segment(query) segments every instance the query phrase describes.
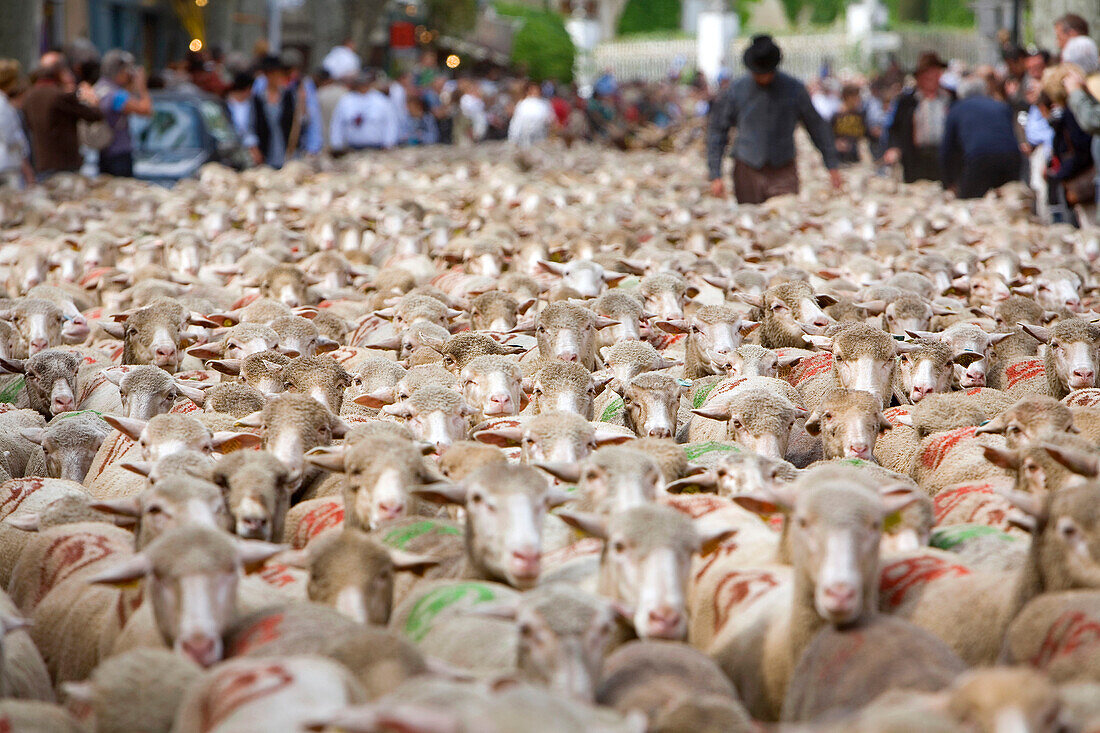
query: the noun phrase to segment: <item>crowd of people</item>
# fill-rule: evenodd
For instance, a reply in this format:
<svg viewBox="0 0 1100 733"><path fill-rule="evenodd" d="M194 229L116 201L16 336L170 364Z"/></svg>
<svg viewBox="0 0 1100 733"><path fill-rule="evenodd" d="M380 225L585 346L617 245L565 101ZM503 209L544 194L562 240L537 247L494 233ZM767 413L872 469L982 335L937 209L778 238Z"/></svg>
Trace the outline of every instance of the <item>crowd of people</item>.
<svg viewBox="0 0 1100 733"><path fill-rule="evenodd" d="M0 185L30 185L56 172L80 170L87 147L98 149L99 171L120 176L132 175L132 147L127 118L152 113L150 87L210 94L224 99L231 121L255 163L279 167L292 157L430 144L470 145L487 140L507 140L526 147L555 134L567 141L588 140L626 147L641 128L666 130L709 117L708 164L714 194L725 194L720 169L730 130L737 127L733 189L739 200L754 201L797 189L791 135L798 124L806 128L832 171L869 159L884 172L899 167L903 181L936 180L962 197L978 197L1010 180L1027 180L1037 191L1039 214L1048 220L1080 223L1092 216L1100 183L1094 162L1100 154L1100 61L1086 21L1073 14L1055 20L1057 51L1004 45L1001 64L968 70L925 51L909 74L895 62L874 77L825 73L807 85L778 71L782 53L770 36L755 37L744 57L747 75L737 80L723 72L712 87L700 74L677 71L658 83L621 82L607 71L582 95L574 85L532 81L495 67L478 76L444 70L434 50L423 53L416 64L392 77L365 65L351 40L333 48L310 75L297 48L275 55L259 46L251 56L195 51L149 80L130 54L113 50L100 58L85 51L46 53L27 79L14 61L0 60ZM782 96L778 118L758 102Z"/></svg>

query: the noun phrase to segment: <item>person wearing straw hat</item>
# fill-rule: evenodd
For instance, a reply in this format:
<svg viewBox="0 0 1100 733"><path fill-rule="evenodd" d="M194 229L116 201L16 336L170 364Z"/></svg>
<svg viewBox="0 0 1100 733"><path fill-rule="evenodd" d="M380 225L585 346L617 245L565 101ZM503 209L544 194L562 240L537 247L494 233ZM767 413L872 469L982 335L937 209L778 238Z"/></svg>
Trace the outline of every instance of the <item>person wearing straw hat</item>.
<svg viewBox="0 0 1100 733"><path fill-rule="evenodd" d="M730 128L738 128L731 155L734 159L733 180L735 197L739 203L761 203L771 197L799 192L799 183L795 160L794 132L798 123L803 124L822 156L834 187L840 188L839 162L831 129L814 108L806 88L799 80L777 70L783 54L770 35L755 35L742 58L749 73L736 80L715 99L708 119L707 156L711 193L719 197L725 195L725 185L721 176L722 160L728 145Z"/></svg>
<svg viewBox="0 0 1100 733"><path fill-rule="evenodd" d="M18 61L11 59L0 59L0 188L8 187L19 188L24 181L27 185L33 184L34 174L29 162L30 148L18 113L12 104L9 97L18 86L20 81L20 66Z"/></svg>
<svg viewBox="0 0 1100 733"><path fill-rule="evenodd" d="M941 86L941 78L948 65L933 50L920 54L914 73L915 84L901 93L895 102L889 132L889 146L883 160L890 165L900 162L905 183L921 180L943 181L940 163L940 148L948 112L953 102L953 95Z"/></svg>

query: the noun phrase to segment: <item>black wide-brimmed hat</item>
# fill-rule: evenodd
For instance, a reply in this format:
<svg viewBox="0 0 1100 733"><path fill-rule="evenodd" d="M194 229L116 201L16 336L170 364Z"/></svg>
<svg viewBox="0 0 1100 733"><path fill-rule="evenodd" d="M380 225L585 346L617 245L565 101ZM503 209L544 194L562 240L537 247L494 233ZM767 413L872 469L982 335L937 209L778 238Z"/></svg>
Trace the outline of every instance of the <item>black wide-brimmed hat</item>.
<svg viewBox="0 0 1100 733"><path fill-rule="evenodd" d="M775 71L782 58L782 52L770 35L757 35L752 37L750 45L746 49L743 56L744 65L751 73L763 74Z"/></svg>

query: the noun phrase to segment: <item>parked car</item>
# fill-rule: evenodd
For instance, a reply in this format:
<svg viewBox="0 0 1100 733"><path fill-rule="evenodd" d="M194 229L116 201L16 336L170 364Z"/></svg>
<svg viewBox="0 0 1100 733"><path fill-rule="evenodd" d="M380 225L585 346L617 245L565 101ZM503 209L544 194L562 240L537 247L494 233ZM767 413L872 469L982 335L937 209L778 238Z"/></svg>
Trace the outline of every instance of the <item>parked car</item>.
<svg viewBox="0 0 1100 733"><path fill-rule="evenodd" d="M130 122L134 145L134 174L136 178L167 184L194 175L204 163L218 162L239 170L251 165L251 159L231 123L226 109L222 101L213 96L182 92L158 91L152 93L153 113L148 117L131 117Z"/></svg>

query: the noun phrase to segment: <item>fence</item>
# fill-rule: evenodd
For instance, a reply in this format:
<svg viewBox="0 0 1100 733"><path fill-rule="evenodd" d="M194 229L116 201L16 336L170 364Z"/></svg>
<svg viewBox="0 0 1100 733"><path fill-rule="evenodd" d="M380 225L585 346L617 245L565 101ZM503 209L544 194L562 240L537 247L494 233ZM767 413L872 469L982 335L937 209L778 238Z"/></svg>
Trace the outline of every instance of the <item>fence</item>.
<svg viewBox="0 0 1100 733"><path fill-rule="evenodd" d="M618 41L600 44L595 50L591 64L598 73L610 69L617 78L624 80L656 80L666 77L671 69L680 66L694 71L696 63L696 44L694 38L671 40ZM777 39L784 52L783 70L802 79L816 76L826 61L834 68L865 69L869 56L858 43L852 43L844 32L782 36ZM903 68L912 68L920 51L934 48L943 58L956 59L972 66L996 61L995 49L988 40L973 31L913 31L892 33L886 35ZM729 58L734 61L732 71L738 70L742 53L750 39L741 36L731 43Z"/></svg>

